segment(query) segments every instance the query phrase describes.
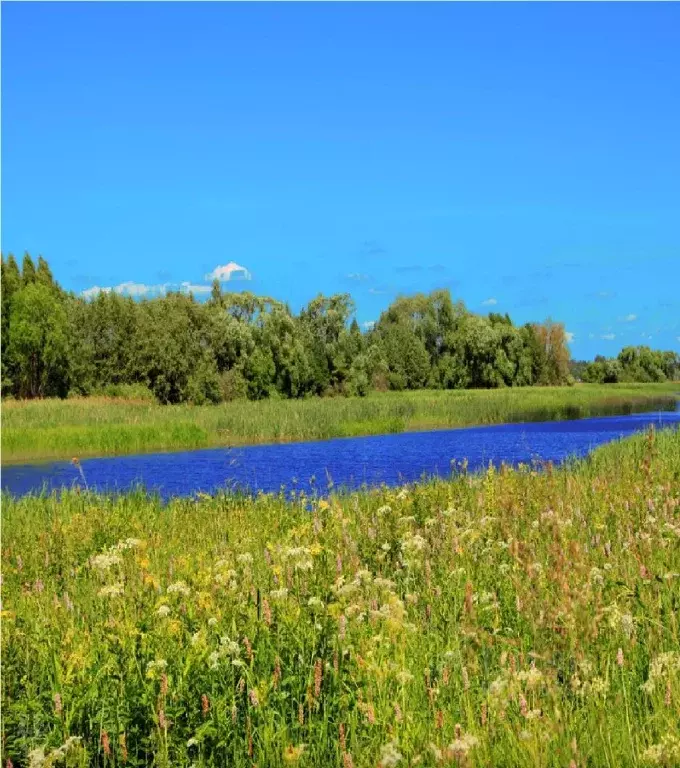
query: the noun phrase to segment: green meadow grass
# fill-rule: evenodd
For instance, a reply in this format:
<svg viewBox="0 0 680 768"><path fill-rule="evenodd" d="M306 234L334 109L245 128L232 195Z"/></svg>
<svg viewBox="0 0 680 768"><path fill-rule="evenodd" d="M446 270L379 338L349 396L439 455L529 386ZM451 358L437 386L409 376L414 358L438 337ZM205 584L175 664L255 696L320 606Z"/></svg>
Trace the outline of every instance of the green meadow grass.
<svg viewBox="0 0 680 768"><path fill-rule="evenodd" d="M80 492L3 501L2 764L41 766L366 766L482 766L532 768L678 766L680 755L680 432L667 430L611 444L564 468L501 470L418 485L333 496L326 500L262 495L252 499L221 495L162 502L141 492L113 497Z"/></svg>
<svg viewBox="0 0 680 768"><path fill-rule="evenodd" d="M320 439L507 422L564 419L673 407L680 383L656 385L578 385L574 387L483 390L430 391L373 394L365 398L245 401L212 406L162 406L154 403L103 398L58 400L6 401L2 408L2 461L7 462L123 454L232 445Z"/></svg>

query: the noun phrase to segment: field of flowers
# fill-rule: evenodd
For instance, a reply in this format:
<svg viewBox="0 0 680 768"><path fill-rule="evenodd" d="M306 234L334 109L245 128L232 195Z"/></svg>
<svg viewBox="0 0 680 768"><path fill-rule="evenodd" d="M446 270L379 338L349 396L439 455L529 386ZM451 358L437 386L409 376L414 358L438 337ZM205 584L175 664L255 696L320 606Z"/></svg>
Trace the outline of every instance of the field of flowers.
<svg viewBox="0 0 680 768"><path fill-rule="evenodd" d="M319 499L261 496L253 500L221 496L160 502L141 493L112 498L72 491L58 498L2 499L2 766L134 766L430 766L680 766L680 432L657 432L614 444L567 468L501 470L414 486Z"/></svg>

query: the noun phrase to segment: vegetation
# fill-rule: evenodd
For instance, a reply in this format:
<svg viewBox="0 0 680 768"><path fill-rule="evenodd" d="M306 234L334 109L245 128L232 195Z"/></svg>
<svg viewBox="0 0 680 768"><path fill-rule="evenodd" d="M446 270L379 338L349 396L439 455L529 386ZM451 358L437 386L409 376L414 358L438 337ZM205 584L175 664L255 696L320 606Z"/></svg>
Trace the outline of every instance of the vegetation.
<svg viewBox="0 0 680 768"><path fill-rule="evenodd" d="M229 403L216 406L162 406L149 399L148 389L119 386L109 388L109 396L58 400L7 401L3 404L2 461L22 461L92 455L106 455L284 441L308 440L494 423L564 419L674 408L678 384L613 386L579 385L569 388L514 388L510 389L376 393L364 398L311 399Z"/></svg>
<svg viewBox="0 0 680 768"><path fill-rule="evenodd" d="M105 497L84 491L3 501L2 763L18 765L124 766L439 766L677 766L680 762L680 520L680 432L653 432L602 448L588 459L561 469L520 467L420 485L319 499L266 496L250 499L224 495L161 502L142 493Z"/></svg>
<svg viewBox="0 0 680 768"><path fill-rule="evenodd" d="M508 316L492 313L485 317L474 315L461 302L453 303L448 290L397 298L368 333L362 333L354 317L354 305L349 295L317 296L296 315L280 301L247 293L224 293L217 281L207 302L197 302L191 294L174 293L141 302L110 292L89 300L62 291L42 256L36 266L26 253L21 270L12 254L2 261L2 392L18 398L64 397L69 393L81 395L100 394L110 387L140 385L148 387L159 402L204 404L248 398L258 400L274 396L289 398L334 394L363 396L372 390L440 389L568 384L568 352L563 325L550 322L515 327Z"/></svg>
<svg viewBox="0 0 680 768"><path fill-rule="evenodd" d="M575 376L578 371L578 378L585 382L600 383L643 382L661 382L680 378L680 355L672 351L663 351L653 350L646 346L631 346L623 348L616 358L607 358L598 355L592 363L580 362L576 364L576 368L571 369Z"/></svg>

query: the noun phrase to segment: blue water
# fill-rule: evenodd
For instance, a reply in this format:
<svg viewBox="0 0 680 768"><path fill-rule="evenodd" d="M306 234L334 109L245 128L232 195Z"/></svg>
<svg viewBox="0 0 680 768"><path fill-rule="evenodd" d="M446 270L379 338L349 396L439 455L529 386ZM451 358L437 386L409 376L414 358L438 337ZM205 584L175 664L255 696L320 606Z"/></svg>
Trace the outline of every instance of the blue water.
<svg viewBox="0 0 680 768"><path fill-rule="evenodd" d="M82 460L82 470L89 487L102 491L124 490L140 484L166 498L174 495L187 496L200 491L210 493L219 489L276 492L282 489L324 493L332 483L336 487L355 488L362 485L399 484L434 476L445 477L451 474L452 464L467 459L469 471L487 466L490 461L497 465L550 461L557 463L572 456L583 456L597 446L648 428L680 425L680 411L660 412L554 422L526 423L339 439L323 441L141 455ZM84 483L79 471L69 461L28 465L16 465L2 468L1 488L17 496Z"/></svg>

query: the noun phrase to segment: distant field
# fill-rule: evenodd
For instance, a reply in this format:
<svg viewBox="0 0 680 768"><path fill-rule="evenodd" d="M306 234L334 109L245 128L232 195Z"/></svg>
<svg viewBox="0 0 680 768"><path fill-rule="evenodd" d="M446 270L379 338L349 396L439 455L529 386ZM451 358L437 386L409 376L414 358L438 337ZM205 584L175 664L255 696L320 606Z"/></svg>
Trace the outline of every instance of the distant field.
<svg viewBox="0 0 680 768"><path fill-rule="evenodd" d="M212 406L163 406L147 402L100 398L60 400L9 401L2 404L2 461L8 462L124 454L209 447L306 440L511 422L571 419L588 416L616 414L673 407L680 383L625 385L580 385L569 387L437 391L373 394L365 398L245 401Z"/></svg>
<svg viewBox="0 0 680 768"><path fill-rule="evenodd" d="M84 492L17 500L3 498L2 765L254 767L390 767L624 768L680 765L680 432L667 430L609 444L585 460L539 473L526 466L408 487L334 496L326 500L223 496L161 501L139 492L108 498Z"/></svg>

